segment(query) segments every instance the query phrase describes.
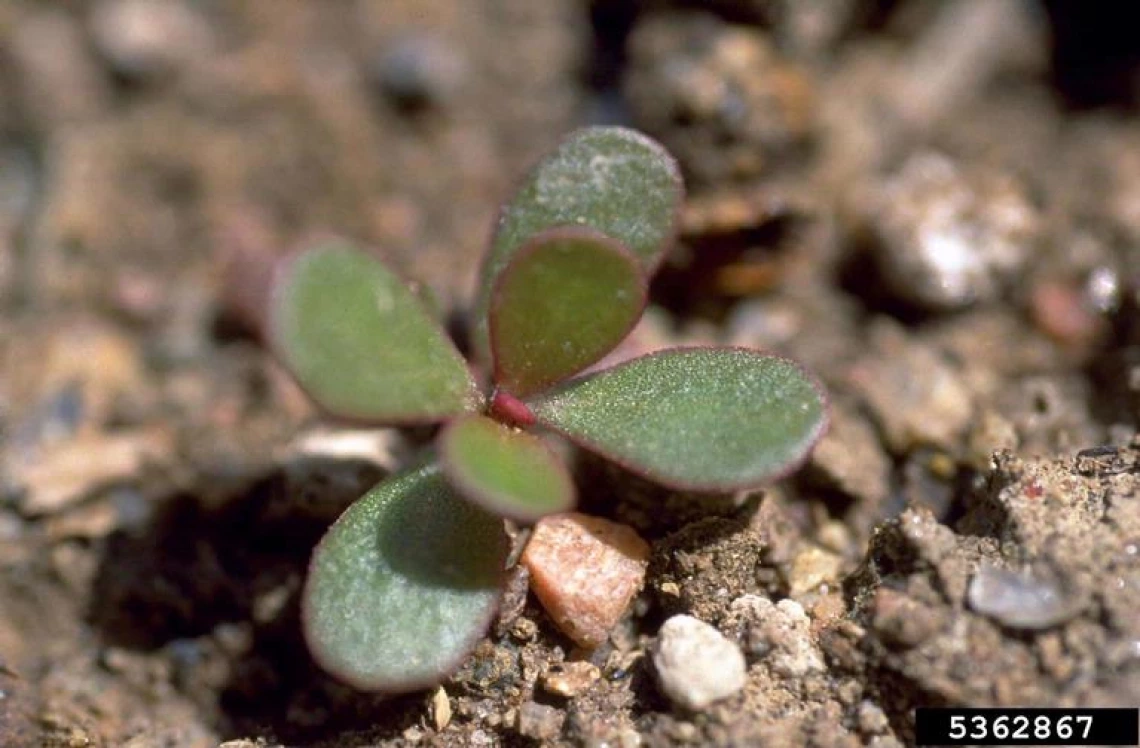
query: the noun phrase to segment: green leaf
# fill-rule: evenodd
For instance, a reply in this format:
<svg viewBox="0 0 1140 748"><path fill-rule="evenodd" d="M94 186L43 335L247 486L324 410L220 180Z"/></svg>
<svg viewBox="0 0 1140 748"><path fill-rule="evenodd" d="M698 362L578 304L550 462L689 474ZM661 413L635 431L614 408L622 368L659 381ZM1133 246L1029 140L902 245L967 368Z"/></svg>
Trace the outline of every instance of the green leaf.
<svg viewBox="0 0 1140 748"><path fill-rule="evenodd" d="M481 415L468 415L454 421L446 427L440 438L440 454L445 475L460 493L494 513L525 522L534 522L546 515L569 510L575 502L575 488L566 467L542 440L532 434L505 425Z"/></svg>
<svg viewBox="0 0 1140 748"><path fill-rule="evenodd" d="M644 309L647 287L635 258L619 243L587 227L556 228L536 235L516 254L500 275L492 297L489 317L495 381L508 392L520 396L529 395L578 372L602 358L627 335Z"/></svg>
<svg viewBox="0 0 1140 748"><path fill-rule="evenodd" d="M479 395L463 358L409 288L379 261L343 243L331 242L292 257L276 273L271 303L270 340L281 359L314 400L329 412L343 417L389 423L413 423L432 422L480 407Z"/></svg>
<svg viewBox="0 0 1140 748"><path fill-rule="evenodd" d="M504 568L509 545L500 519L459 498L444 480L437 464L432 464L384 481L350 507L329 530L314 552L303 595L303 631L317 663L332 674L357 688L400 693L432 685L455 670L485 631L496 610L504 580Z"/></svg>
<svg viewBox="0 0 1140 748"><path fill-rule="evenodd" d="M487 316L493 288L499 275L514 254L535 234L557 226L574 225L591 227L621 242L636 256L647 277L655 269L675 230L676 217L683 195L681 176L675 161L661 145L634 130L618 127L589 127L574 132L531 171L515 196L503 209L482 272L474 308L473 344L478 355L486 361L490 354Z"/></svg>
<svg viewBox="0 0 1140 748"><path fill-rule="evenodd" d="M686 348L656 352L566 384L528 402L537 420L568 436L572 440L662 484L697 491L724 491L755 487L787 474L804 459L827 425L827 410L821 386L793 361L752 350L735 348Z"/></svg>

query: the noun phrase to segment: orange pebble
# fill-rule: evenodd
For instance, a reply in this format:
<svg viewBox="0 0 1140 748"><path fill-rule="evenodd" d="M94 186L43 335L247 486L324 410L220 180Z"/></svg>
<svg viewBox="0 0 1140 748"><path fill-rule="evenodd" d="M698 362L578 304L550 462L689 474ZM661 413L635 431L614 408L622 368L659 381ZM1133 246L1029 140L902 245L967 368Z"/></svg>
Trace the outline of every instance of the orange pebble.
<svg viewBox="0 0 1140 748"><path fill-rule="evenodd" d="M643 585L649 558L650 547L632 528L603 519L577 513L547 516L538 523L520 561L529 570L531 587L551 618L563 632L581 646L593 648L605 641L609 632L624 613L630 602Z"/></svg>

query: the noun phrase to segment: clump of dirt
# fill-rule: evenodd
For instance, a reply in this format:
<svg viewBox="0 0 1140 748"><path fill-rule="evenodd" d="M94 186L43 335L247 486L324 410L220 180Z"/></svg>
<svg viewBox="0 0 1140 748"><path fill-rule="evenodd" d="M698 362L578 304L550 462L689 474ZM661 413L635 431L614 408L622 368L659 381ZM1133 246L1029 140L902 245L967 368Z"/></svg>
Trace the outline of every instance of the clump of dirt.
<svg viewBox="0 0 1140 748"><path fill-rule="evenodd" d="M1137 493L1137 450L1135 446L1092 451L1072 458L1028 459L1001 452L985 487L972 494L966 515L951 530L923 510L907 510L876 533L864 565L845 582L854 604L850 621L859 624L858 666L883 676L875 681L892 693L892 702L882 705L905 739L912 708L918 705L1012 706L1027 703L1058 705L1131 705L1137 697L1137 621L1133 612L1140 590L1140 553L1136 541L1140 526L1134 504Z"/></svg>

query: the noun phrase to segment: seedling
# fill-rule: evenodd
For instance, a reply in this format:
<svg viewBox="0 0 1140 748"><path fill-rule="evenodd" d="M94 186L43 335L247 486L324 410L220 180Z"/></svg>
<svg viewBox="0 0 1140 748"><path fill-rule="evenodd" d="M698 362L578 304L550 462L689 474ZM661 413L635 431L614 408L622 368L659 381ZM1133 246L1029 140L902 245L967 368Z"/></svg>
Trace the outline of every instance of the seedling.
<svg viewBox="0 0 1140 748"><path fill-rule="evenodd" d="M525 523L572 508L576 498L571 474L535 429L553 432L666 486L713 493L760 486L788 473L803 460L826 426L827 414L822 390L813 377L787 359L744 348L703 347L660 351L572 379L616 347L642 314L650 277L673 234L682 188L675 162L659 145L636 132L613 127L576 131L533 170L499 220L474 303L472 338L476 360L491 376L489 392L482 392L464 359L415 294L378 260L341 242L326 242L286 260L274 273L267 339L316 403L334 415L377 424L443 424L432 458L378 485L346 510L315 549L303 595L303 630L314 657L328 672L360 688L395 692L430 686L453 671L488 627L500 597L508 550L502 517Z"/></svg>

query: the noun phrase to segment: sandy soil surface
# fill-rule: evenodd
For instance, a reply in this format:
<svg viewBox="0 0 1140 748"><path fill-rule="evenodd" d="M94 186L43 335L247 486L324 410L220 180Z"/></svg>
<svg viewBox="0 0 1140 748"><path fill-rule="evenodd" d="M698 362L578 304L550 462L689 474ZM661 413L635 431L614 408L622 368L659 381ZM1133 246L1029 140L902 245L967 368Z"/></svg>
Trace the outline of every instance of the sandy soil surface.
<svg viewBox="0 0 1140 748"><path fill-rule="evenodd" d="M896 746L911 743L915 706L1136 706L1140 698L1140 144L1140 49L1126 32L1137 21L1075 2L847 0L344 0L7 0L0 4L0 745L64 746L646 745ZM585 510L633 526L653 548L646 586L603 647L577 650L521 586L463 668L436 690L393 698L357 693L322 674L308 656L298 628L297 597L312 544L347 504L400 464L426 433L373 432L349 458L326 449L331 429L253 339L225 292L229 257L244 250L284 253L312 234L334 232L367 243L430 290L459 330L495 211L529 163L569 130L584 123L627 123L661 140L679 157L689 189L680 238L652 290L653 308L639 333L666 343L715 340L794 355L819 373L831 397L833 428L800 474L760 492L714 498L671 493L589 458L578 465ZM694 712L666 696L650 658L662 622L682 612L712 624L746 655L747 683L728 698Z"/></svg>

